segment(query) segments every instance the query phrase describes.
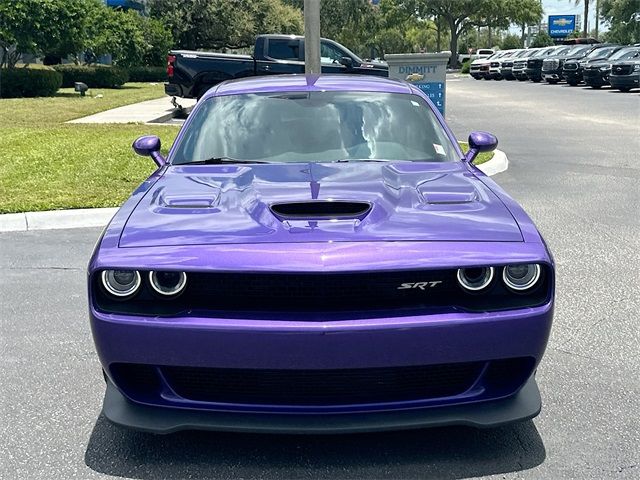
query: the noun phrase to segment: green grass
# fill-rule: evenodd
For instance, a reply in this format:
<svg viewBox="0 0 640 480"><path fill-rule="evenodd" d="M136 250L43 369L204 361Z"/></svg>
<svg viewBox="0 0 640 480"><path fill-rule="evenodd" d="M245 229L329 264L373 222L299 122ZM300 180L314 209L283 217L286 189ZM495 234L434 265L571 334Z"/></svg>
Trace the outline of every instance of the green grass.
<svg viewBox="0 0 640 480"><path fill-rule="evenodd" d="M63 89L53 98L19 99L0 99L0 213L59 209L119 206L130 194L154 169L153 161L135 155L131 148L132 141L142 134L155 134L161 137L165 146L171 145L178 131L177 127L128 124L93 125L89 124L65 124L66 121L120 106L164 96L162 85L138 84L127 84L121 89L93 89L92 95L102 94L103 98L81 97L70 89Z"/></svg>

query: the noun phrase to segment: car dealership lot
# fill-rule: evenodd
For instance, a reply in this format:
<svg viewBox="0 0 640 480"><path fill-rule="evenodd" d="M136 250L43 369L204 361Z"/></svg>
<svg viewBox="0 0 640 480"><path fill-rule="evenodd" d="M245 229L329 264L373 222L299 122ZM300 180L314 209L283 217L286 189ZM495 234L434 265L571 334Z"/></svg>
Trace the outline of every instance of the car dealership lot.
<svg viewBox="0 0 640 480"><path fill-rule="evenodd" d="M559 85L507 82L480 82L464 77L450 77L446 117L460 141L472 130L483 129L496 133L510 160L510 170L494 178L532 215L555 255L558 269L557 310L549 348L538 373L543 399L543 413L532 422L485 431L459 428L349 436L268 436L188 432L162 437L125 431L98 417L104 388L88 327L85 292L85 267L100 230L90 229L0 234L0 380L3 386L0 455L0 478L104 478L108 476L139 478L457 478L495 475L499 478L635 478L638 474L640 387L638 377L640 354L637 348L639 299L638 278L640 237L638 167L640 95Z"/></svg>

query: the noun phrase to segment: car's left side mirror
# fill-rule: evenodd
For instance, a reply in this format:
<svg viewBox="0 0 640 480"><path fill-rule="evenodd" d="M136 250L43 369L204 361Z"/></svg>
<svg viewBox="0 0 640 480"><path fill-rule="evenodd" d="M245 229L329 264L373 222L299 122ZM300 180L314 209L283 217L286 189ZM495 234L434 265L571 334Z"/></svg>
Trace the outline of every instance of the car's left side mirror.
<svg viewBox="0 0 640 480"><path fill-rule="evenodd" d="M496 137L488 132L477 131L471 133L468 138L469 148L465 156L465 160L470 163L472 162L479 153L492 151L496 149L498 144L498 141Z"/></svg>
<svg viewBox="0 0 640 480"><path fill-rule="evenodd" d="M133 142L132 147L133 149L138 155L151 157L156 164L160 167L166 163L164 157L160 154L161 144L160 138L154 135L141 136Z"/></svg>
<svg viewBox="0 0 640 480"><path fill-rule="evenodd" d="M339 63L344 66L348 68L348 69L352 69L354 65L353 63L353 59L351 57L347 56L343 56L339 59Z"/></svg>

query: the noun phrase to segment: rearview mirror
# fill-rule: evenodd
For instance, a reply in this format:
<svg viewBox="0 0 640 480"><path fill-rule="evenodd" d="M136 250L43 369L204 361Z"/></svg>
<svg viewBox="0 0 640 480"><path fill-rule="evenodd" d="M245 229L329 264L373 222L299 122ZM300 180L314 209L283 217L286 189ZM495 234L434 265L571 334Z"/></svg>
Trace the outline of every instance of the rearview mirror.
<svg viewBox="0 0 640 480"><path fill-rule="evenodd" d="M472 162L479 153L492 151L496 149L498 144L497 138L488 132L476 131L469 134L468 140L469 148L465 156L465 160L470 163Z"/></svg>
<svg viewBox="0 0 640 480"><path fill-rule="evenodd" d="M151 157L156 164L160 167L165 164L165 158L160 154L161 144L159 137L153 135L141 136L133 142L132 147L133 149L138 155Z"/></svg>
<svg viewBox="0 0 640 480"><path fill-rule="evenodd" d="M353 60L351 57L347 56L343 56L339 59L339 63L343 65L349 69L353 68Z"/></svg>

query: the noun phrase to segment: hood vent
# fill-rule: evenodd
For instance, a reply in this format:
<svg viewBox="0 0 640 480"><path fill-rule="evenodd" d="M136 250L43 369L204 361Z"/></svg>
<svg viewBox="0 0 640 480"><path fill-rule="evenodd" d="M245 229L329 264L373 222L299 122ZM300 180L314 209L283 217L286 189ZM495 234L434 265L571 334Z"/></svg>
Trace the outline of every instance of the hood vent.
<svg viewBox="0 0 640 480"><path fill-rule="evenodd" d="M270 208L273 214L281 220L317 220L340 219L362 219L368 214L372 207L370 203L366 202L340 201L308 201L304 202L293 202L272 204Z"/></svg>

